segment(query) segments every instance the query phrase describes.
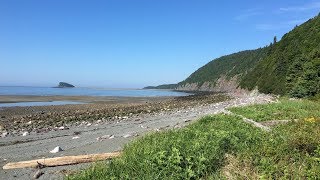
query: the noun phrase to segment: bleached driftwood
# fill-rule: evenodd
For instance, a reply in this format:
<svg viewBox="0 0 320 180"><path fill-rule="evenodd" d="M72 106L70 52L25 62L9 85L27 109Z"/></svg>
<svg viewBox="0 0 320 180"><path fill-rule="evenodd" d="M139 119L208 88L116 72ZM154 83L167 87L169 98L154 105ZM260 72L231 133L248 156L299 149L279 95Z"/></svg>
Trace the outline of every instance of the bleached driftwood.
<svg viewBox="0 0 320 180"><path fill-rule="evenodd" d="M28 168L50 167L60 166L76 164L83 163L105 160L113 158L120 156L121 152L115 152L111 153L95 154L88 155L68 156L51 158L37 159L38 160L25 161L10 163L6 164L3 168L5 170L9 169Z"/></svg>

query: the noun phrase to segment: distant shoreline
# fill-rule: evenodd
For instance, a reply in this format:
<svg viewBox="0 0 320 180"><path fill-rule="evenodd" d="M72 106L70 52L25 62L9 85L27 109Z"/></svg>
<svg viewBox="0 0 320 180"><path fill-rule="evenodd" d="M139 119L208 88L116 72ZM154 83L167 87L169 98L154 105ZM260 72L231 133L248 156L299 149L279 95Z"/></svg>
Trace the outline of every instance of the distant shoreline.
<svg viewBox="0 0 320 180"><path fill-rule="evenodd" d="M6 100L0 100L4 102L24 102L37 101L39 100L30 100L30 97L40 99L37 97L45 97L62 96L66 96L61 99L64 99L69 96L73 97L90 96L97 98L97 97L101 98L108 97L126 97L124 98L131 97L155 97L178 96L184 96L189 94L167 90L166 91L160 90L125 89L113 89L91 88L62 88L44 87L46 88L38 87L0 87L0 96L9 96L14 99L24 97L22 96L28 97L28 100L12 100L7 98ZM47 101L41 99L40 101ZM75 98L78 99L80 98Z"/></svg>
<svg viewBox="0 0 320 180"><path fill-rule="evenodd" d="M0 95L0 104L7 103L31 102L42 102L63 101L72 101L76 102L93 103L111 103L113 104L119 102L133 102L146 100L150 100L155 99L153 100L167 99L171 97L169 96L157 97L132 97L112 96L59 96L45 96L25 95Z"/></svg>

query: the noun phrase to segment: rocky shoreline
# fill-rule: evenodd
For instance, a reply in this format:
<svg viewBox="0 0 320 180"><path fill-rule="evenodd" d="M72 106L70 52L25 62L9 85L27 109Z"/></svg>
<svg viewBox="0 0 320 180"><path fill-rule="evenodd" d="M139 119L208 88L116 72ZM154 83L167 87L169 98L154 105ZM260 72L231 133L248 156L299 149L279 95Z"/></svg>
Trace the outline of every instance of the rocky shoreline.
<svg viewBox="0 0 320 180"><path fill-rule="evenodd" d="M89 125L97 121L101 122L116 121L137 117L142 114L150 114L162 112L173 111L177 109L185 109L189 107L201 105L206 105L223 101L228 100L228 96L221 94L203 93L193 95L178 97L150 98L140 99L142 98L134 99L130 98L125 100L112 102L110 101L102 101L86 104L51 106L23 107L3 108L0 112L0 131L2 137L15 136L22 136L31 133L40 133L54 131L84 124Z"/></svg>
<svg viewBox="0 0 320 180"><path fill-rule="evenodd" d="M147 133L153 133L170 129L181 128L195 121L203 116L226 112L226 108L231 107L260 103L268 103L274 101L274 97L268 95L258 94L253 94L237 96L234 94L205 94L185 97L170 98L150 99L147 101L132 101L125 103L107 105L103 104L40 107L30 107L26 110L20 109L10 109L20 113L18 116L11 116L8 112L8 118L19 118L20 123L16 134L13 133L14 129L10 123L10 120L6 121L7 135L3 138L0 137L0 166L4 166L7 162L13 162L36 159L73 155L78 155L102 153L121 151L127 143ZM74 113L89 113L92 118L79 121L75 119L66 123L61 126L56 126L60 121L56 122L49 121L52 125L46 122L33 120L31 124L31 132L24 129L29 124L30 119L21 120L22 117L33 118L46 115L52 112L51 117L58 116L67 117L74 116ZM80 164L78 165L64 166L40 169L42 176L38 179L63 179L64 176L89 166L91 164ZM0 177L7 179L31 179L40 170L29 168L24 169L6 170L0 170ZM99 114L104 113L105 117L109 112L113 115L109 118L102 119ZM34 110L43 110L42 108L48 110L43 114ZM51 153L58 147L59 151L56 153ZM41 124L49 127L40 129ZM120 113L120 115L114 114L116 112ZM132 113L133 109L136 113Z"/></svg>

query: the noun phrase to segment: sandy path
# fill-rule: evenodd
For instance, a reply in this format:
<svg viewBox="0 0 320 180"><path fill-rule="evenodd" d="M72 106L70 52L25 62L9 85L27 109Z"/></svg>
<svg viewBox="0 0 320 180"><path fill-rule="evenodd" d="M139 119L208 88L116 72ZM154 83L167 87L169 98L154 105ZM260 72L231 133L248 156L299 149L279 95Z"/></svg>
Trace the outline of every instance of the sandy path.
<svg viewBox="0 0 320 180"><path fill-rule="evenodd" d="M272 97L264 95L259 95L255 96L246 96L233 99L229 101L203 106L199 106L186 109L158 113L154 115L145 115L117 122L107 122L93 123L90 127L85 124L65 130L61 130L40 134L31 134L25 137L7 137L0 140L4 145L0 147L0 165L2 166L8 162L36 159L46 157L54 157L68 155L74 155L98 153L111 152L121 150L125 144L137 137L149 132L166 129L180 128L203 116L223 112L227 107L236 106L240 106L257 103L266 103L271 101ZM68 166L48 168L42 170L45 174L39 179L63 179L63 174L58 171L78 170L89 165L87 164ZM36 170L32 169L19 169L17 170L0 170L0 179L31 179ZM48 152L57 146L63 147L64 151L56 154L51 154ZM114 135L113 139L108 139L96 140L107 135ZM75 131L79 133L79 139L73 139ZM125 138L126 134L131 136Z"/></svg>

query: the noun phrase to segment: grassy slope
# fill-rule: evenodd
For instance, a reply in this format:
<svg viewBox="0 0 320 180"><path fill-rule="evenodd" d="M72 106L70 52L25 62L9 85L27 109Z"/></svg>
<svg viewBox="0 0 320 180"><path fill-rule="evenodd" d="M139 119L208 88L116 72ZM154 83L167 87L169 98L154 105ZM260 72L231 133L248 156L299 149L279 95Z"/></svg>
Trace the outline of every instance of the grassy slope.
<svg viewBox="0 0 320 180"><path fill-rule="evenodd" d="M311 101L305 100L304 101L300 100L293 101L287 100L282 100L281 103L262 105L255 105L244 107L235 107L230 109L231 112L241 115L259 122L260 121L280 120L301 119L313 117L320 117L320 103L318 102Z"/></svg>
<svg viewBox="0 0 320 180"><path fill-rule="evenodd" d="M151 134L141 138L130 144L125 147L123 156L108 163L101 163L94 165L88 169L68 178L71 179L197 179L202 178L206 179L229 178L240 178L255 179L259 178L274 179L286 179L299 178L304 179L308 178L315 179L320 178L320 120L319 113L314 111L313 105L319 107L319 103L312 102L307 101L286 101L276 104L252 106L244 109L259 109L258 113L250 112L239 109L237 111L248 117L259 117L259 120L290 118L299 119L299 121L276 127L270 133L264 132L245 123L237 117L226 115L217 115L203 118L197 122L183 129ZM297 107L306 113L295 116ZM277 117L279 113L287 113L282 117ZM287 110L292 110L288 114ZM269 117L270 114L274 116Z"/></svg>

